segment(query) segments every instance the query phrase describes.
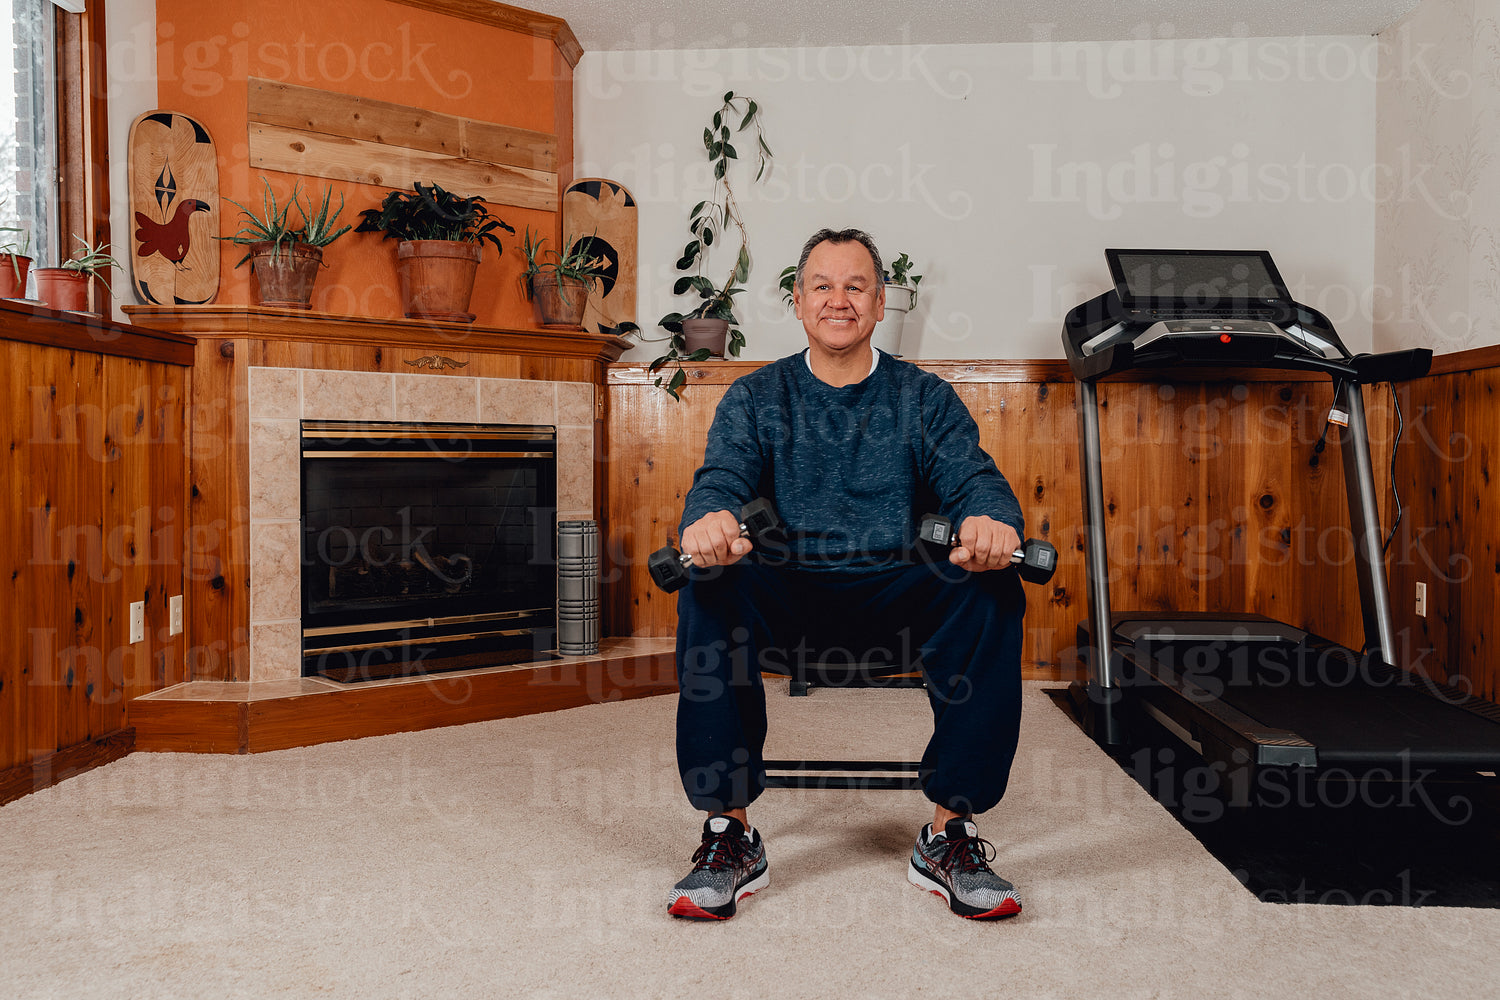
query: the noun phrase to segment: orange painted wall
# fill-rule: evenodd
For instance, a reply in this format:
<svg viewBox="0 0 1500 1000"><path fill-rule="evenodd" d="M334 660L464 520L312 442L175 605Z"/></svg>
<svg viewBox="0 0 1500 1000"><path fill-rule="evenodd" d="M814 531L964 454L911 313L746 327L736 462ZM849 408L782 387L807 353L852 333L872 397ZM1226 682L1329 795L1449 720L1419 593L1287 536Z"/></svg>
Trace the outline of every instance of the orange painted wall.
<svg viewBox="0 0 1500 1000"><path fill-rule="evenodd" d="M158 98L160 108L189 114L207 127L218 149L221 197L260 209L262 173L248 165L247 78L259 77L555 134L559 142L559 176L564 187L572 177L572 70L552 41L380 0L157 0ZM314 310L379 318L400 317L392 240L351 232L325 250L325 264L311 302ZM471 305L480 325L531 327L531 310L520 289L520 235L528 225L550 235L554 247L560 236L560 214L494 204L490 210L518 230L498 258L486 244ZM297 181L319 196L326 185L345 198L344 222L357 222L356 211L376 206L388 189L274 172L263 173L279 197L288 196ZM220 303L251 302L249 267L234 269L242 253L226 242L221 258ZM238 209L224 201L218 228L224 235L238 230Z"/></svg>

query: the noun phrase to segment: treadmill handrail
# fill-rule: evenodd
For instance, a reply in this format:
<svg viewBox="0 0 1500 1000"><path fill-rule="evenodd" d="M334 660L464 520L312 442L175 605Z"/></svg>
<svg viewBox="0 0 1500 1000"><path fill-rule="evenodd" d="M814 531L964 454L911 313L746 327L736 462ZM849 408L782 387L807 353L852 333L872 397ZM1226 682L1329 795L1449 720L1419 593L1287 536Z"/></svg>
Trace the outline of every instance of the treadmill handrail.
<svg viewBox="0 0 1500 1000"><path fill-rule="evenodd" d="M1125 318L1116 291L1109 291L1070 310L1064 320L1063 337L1065 353L1076 380L1090 382L1127 371L1181 366L1196 369L1245 365L1246 358L1227 358L1221 363L1210 357L1186 357L1178 348L1188 341L1173 335L1155 336L1149 344L1137 345L1129 336L1139 336L1156 326L1159 321L1135 321ZM1402 381L1424 376L1430 370L1432 351L1424 348L1400 350L1378 354L1350 354L1323 313L1301 303L1295 303L1294 326L1310 330L1317 341L1343 353L1343 357L1328 357L1308 341L1289 332L1271 355L1248 362L1255 367L1322 372L1334 379L1362 384ZM1108 344L1093 352L1085 346L1117 328L1125 332L1127 339L1110 338ZM1292 350L1300 341L1306 352Z"/></svg>

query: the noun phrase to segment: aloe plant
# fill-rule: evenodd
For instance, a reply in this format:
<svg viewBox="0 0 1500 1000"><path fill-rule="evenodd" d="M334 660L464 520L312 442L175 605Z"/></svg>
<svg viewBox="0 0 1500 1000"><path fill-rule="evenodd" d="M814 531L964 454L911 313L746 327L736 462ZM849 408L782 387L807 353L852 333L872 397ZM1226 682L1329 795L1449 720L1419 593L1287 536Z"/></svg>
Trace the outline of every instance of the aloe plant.
<svg viewBox="0 0 1500 1000"><path fill-rule="evenodd" d="M521 278L529 298L531 280L536 274L550 273L554 275L560 288L564 279L574 279L592 286L599 281L608 263L604 256L591 254L592 245L597 235L568 239L565 243L566 249L562 251L543 249L548 238L535 236L528 225L523 236L523 251L525 263Z"/></svg>
<svg viewBox="0 0 1500 1000"><path fill-rule="evenodd" d="M215 237L247 248L246 253L235 266L239 267L250 260L251 254L247 247L259 243L272 243L272 259L280 255L282 245L300 243L316 247L326 246L351 230L351 225L335 228L345 204L342 193L339 207L330 213L332 189L324 188L321 204L316 215L310 215L312 200L309 195L308 206L303 205L299 182L294 185L290 199L283 204L278 200L268 181L262 176L264 190L259 214L231 199L224 199L239 208L243 217L243 226L232 235ZM292 227L288 216L295 206L302 220L301 227Z"/></svg>
<svg viewBox="0 0 1500 1000"><path fill-rule="evenodd" d="M62 269L77 272L102 281L107 289L113 294L107 275L110 268L124 268L110 253L108 243L93 245L74 234L73 237L80 245L68 259L58 265Z"/></svg>

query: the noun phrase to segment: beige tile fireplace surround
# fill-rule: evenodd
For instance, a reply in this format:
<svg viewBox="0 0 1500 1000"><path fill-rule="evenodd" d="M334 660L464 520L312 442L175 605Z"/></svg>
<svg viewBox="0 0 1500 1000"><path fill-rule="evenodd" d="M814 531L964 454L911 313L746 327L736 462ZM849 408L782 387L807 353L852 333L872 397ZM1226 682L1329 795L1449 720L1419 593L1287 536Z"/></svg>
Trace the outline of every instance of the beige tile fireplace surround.
<svg viewBox="0 0 1500 1000"><path fill-rule="evenodd" d="M249 369L250 647L250 680L256 682L300 677L301 668L300 571L300 423L302 419L548 425L557 427L557 498L559 519L593 519L594 386L584 383L454 376L253 367Z"/></svg>

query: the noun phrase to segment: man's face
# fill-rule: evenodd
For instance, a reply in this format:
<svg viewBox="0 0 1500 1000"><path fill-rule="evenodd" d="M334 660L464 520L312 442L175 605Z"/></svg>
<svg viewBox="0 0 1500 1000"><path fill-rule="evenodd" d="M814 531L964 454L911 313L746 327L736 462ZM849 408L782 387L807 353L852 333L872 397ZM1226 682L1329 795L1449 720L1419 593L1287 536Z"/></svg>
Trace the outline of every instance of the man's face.
<svg viewBox="0 0 1500 1000"><path fill-rule="evenodd" d="M884 316L884 286L875 273L871 256L863 245L854 241L837 244L825 241L812 248L804 268L802 289L794 289L794 309L812 343L832 353L841 353L858 348L869 341L876 324Z"/></svg>

